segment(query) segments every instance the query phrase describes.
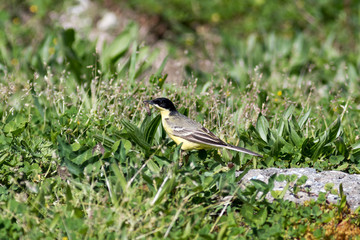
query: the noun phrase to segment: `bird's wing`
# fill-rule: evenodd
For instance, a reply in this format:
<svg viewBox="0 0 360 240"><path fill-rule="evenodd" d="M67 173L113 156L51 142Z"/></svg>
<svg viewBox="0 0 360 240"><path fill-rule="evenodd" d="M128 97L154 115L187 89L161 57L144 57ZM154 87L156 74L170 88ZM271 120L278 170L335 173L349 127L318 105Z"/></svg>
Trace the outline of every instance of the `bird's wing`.
<svg viewBox="0 0 360 240"><path fill-rule="evenodd" d="M223 147L228 145L210 131L204 127L200 124L182 115L176 116L176 120L171 123L169 121L168 124L172 130L172 135L179 137L191 142L208 145L216 147Z"/></svg>
<svg viewBox="0 0 360 240"><path fill-rule="evenodd" d="M219 138L210 131L197 122L194 121L181 114L174 116L175 117L174 121L168 122L167 123L172 130L171 134L174 136L179 137L186 140L194 143L203 144L215 147L223 147L232 150L245 153L259 157L263 157L262 155L251 151L247 149L231 145L226 143Z"/></svg>

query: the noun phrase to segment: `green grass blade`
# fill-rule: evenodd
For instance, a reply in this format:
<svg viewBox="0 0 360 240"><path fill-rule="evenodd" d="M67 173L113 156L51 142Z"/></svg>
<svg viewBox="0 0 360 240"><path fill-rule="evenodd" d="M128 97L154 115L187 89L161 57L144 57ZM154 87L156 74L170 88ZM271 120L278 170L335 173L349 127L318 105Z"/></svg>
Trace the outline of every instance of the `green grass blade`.
<svg viewBox="0 0 360 240"><path fill-rule="evenodd" d="M127 133L131 140L132 140L138 145L146 151L149 151L151 147L151 145L145 140L145 136L144 135L137 127L126 120L122 119L121 122L127 131Z"/></svg>
<svg viewBox="0 0 360 240"><path fill-rule="evenodd" d="M156 132L161 121L161 115L159 114L149 122L145 127L144 133L146 141L151 145L155 136Z"/></svg>

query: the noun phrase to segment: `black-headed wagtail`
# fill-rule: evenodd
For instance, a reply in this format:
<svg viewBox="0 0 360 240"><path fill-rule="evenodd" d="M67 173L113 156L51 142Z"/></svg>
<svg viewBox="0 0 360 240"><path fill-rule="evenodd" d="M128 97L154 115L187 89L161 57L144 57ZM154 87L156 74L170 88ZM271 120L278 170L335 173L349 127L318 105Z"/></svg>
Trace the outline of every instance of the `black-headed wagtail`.
<svg viewBox="0 0 360 240"><path fill-rule="evenodd" d="M153 105L160 110L162 120L162 124L165 130L171 139L177 144L183 143L182 144L181 150L195 150L217 148L224 148L260 157L264 157L257 153L251 151L247 149L231 145L226 143L216 136L210 131L197 122L196 122L181 114L177 111L173 103L169 99L165 98L157 98L157 99L145 101L143 102Z"/></svg>

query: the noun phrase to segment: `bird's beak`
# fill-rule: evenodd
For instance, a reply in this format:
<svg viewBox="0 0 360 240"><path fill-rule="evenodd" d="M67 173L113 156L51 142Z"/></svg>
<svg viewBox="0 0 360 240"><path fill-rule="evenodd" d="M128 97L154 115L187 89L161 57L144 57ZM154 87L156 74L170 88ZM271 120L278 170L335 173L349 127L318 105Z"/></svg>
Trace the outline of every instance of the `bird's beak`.
<svg viewBox="0 0 360 240"><path fill-rule="evenodd" d="M153 105L153 104L152 100L147 100L143 101L144 103Z"/></svg>

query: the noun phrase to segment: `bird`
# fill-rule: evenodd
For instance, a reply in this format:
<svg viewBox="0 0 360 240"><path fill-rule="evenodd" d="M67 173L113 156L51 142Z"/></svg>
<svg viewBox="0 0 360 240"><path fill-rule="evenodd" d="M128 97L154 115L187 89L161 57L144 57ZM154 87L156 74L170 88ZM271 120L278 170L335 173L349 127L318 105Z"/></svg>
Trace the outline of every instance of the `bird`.
<svg viewBox="0 0 360 240"><path fill-rule="evenodd" d="M223 141L206 128L199 123L193 120L178 112L174 104L167 98L162 97L151 100L147 100L143 102L154 106L160 110L162 124L164 129L171 139L178 145L182 143L181 150L195 150L219 148L223 148L252 155L258 157L263 157L262 155L244 148L238 147L227 143Z"/></svg>

